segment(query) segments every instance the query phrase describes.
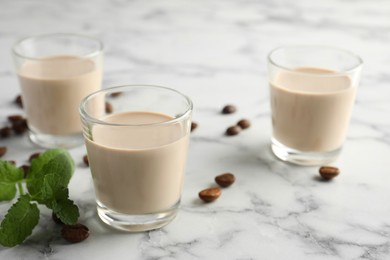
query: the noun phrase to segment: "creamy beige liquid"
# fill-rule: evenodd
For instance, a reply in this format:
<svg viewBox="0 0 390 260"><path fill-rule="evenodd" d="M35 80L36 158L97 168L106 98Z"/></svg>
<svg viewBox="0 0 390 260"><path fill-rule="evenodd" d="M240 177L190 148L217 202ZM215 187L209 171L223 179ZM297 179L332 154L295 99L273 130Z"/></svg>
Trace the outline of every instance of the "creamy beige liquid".
<svg viewBox="0 0 390 260"><path fill-rule="evenodd" d="M101 69L91 60L82 58L75 56L54 56L34 61L29 61L22 65L19 72L24 107L28 118L29 128L38 133L58 135L64 135L80 133L82 128L78 111L80 101L89 94L100 89L102 74Z"/></svg>
<svg viewBox="0 0 390 260"><path fill-rule="evenodd" d="M338 75L333 71L316 68L297 68L294 72L283 72L279 73L271 84L271 101L273 132L273 136L277 141L286 146L301 151L310 151L314 152L331 151L341 147L345 138L356 93L356 86L353 86L350 77L343 75Z"/></svg>
<svg viewBox="0 0 390 260"><path fill-rule="evenodd" d="M116 127L100 125L94 126L92 130L93 141L87 139L86 143L97 200L106 207L119 213L130 214L146 214L166 210L175 205L180 199L187 155L189 134L188 127L179 123L166 125L162 124L152 126L120 126ZM147 112L127 112L111 115L103 119L106 122L122 124L146 124L162 122L172 119L169 115Z"/></svg>

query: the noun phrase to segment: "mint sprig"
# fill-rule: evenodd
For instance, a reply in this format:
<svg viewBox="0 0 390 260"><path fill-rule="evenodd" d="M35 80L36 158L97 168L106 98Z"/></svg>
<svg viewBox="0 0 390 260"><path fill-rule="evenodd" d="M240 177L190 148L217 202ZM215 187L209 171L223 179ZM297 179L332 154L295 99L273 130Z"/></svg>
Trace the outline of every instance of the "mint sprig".
<svg viewBox="0 0 390 260"><path fill-rule="evenodd" d="M0 225L0 244L4 246L11 247L15 246L23 242L32 232L39 220L39 210L37 204L41 204L46 206L51 209L64 224L75 224L79 216L79 212L78 208L73 201L69 199L69 191L67 187L75 169L75 165L73 160L67 151L63 149L51 149L42 154L37 158L32 161L30 169L26 179L23 178L24 175L21 169L6 161L0 161L0 201L11 200L15 198L18 188L20 198L11 206ZM27 188L28 194L23 190L23 183L25 183Z"/></svg>

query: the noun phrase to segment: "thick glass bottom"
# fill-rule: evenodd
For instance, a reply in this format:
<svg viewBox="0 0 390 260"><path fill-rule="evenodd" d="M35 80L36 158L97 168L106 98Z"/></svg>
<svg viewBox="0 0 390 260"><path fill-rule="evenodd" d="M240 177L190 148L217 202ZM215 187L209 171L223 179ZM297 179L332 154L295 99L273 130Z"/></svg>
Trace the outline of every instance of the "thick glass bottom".
<svg viewBox="0 0 390 260"><path fill-rule="evenodd" d="M119 213L111 210L107 208L98 202L97 211L99 216L102 221L113 228L125 231L132 232L138 232L147 231L160 228L166 225L172 221L176 217L178 209L179 202L169 209L161 212L146 214L138 214L134 215Z"/></svg>
<svg viewBox="0 0 390 260"><path fill-rule="evenodd" d="M289 162L295 164L307 166L323 165L331 162L337 159L341 151L341 147L337 149L331 151L321 152L308 152L296 150L285 146L276 140L277 139L272 138L272 144L271 148L276 157L283 161Z"/></svg>
<svg viewBox="0 0 390 260"><path fill-rule="evenodd" d="M81 132L79 133L68 135L55 135L43 134L37 133L31 130L29 130L29 139L35 144L41 147L46 148L71 148L79 146L85 143Z"/></svg>

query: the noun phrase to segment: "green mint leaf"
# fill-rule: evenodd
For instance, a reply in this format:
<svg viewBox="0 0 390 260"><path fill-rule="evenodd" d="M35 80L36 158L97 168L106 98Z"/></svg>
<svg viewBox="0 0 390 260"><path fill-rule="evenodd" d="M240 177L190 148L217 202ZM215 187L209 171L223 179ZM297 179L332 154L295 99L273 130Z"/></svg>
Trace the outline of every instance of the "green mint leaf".
<svg viewBox="0 0 390 260"><path fill-rule="evenodd" d="M16 187L16 183L24 179L24 174L22 170L9 162L5 161L0 161L0 201L11 200L15 197L17 191Z"/></svg>
<svg viewBox="0 0 390 260"><path fill-rule="evenodd" d="M57 180L61 179L61 176L57 176L59 175L55 173L49 173L44 176L41 188L40 198L45 205L46 201L50 202L52 200L57 198L55 197L62 196L58 194L61 194L62 190L66 188L60 181Z"/></svg>
<svg viewBox="0 0 390 260"><path fill-rule="evenodd" d="M60 205L61 205L60 209L55 212L55 213L60 220L65 224L76 224L80 215L79 212L77 205L75 205L73 201L69 199L65 199L67 200L60 201Z"/></svg>
<svg viewBox="0 0 390 260"><path fill-rule="evenodd" d="M38 224L39 218L39 210L36 204L29 203L31 199L29 195L22 195L15 204L12 205L2 222L0 226L0 244L7 247L12 247L17 245L21 243L31 234L34 227Z"/></svg>
<svg viewBox="0 0 390 260"><path fill-rule="evenodd" d="M51 208L58 218L60 218L63 223L66 224L76 224L79 217L80 216L78 207L75 205L73 201L68 198L68 189L64 189L59 193L57 193L56 199L51 202Z"/></svg>
<svg viewBox="0 0 390 260"><path fill-rule="evenodd" d="M79 211L78 207L74 204L72 200L69 199L69 193L68 189L64 187L58 188L55 182L56 178L54 174L50 174L45 176L45 180L42 189L42 195L47 199L43 202L48 208L52 209L55 214L60 218L63 223L68 224L74 224L77 222L79 215Z"/></svg>
<svg viewBox="0 0 390 260"><path fill-rule="evenodd" d="M45 180L45 176L51 174L55 176L54 179L55 187L50 187L55 190L60 189L67 186L73 174L75 166L74 162L70 155L66 150L62 149L51 149L42 154L37 158L33 160L27 178L27 188L29 192L33 197L39 201L43 201L47 199L50 199L50 195L42 195L42 189Z"/></svg>

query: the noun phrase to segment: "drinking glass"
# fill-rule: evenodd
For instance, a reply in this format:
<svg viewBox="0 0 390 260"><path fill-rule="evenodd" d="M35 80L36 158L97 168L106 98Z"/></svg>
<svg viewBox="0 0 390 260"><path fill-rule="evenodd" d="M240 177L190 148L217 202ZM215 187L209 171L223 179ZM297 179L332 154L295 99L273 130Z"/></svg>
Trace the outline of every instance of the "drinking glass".
<svg viewBox="0 0 390 260"><path fill-rule="evenodd" d="M102 221L115 228L130 231L142 231L154 229L164 226L174 219L179 207L185 170L191 125L192 103L188 97L172 89L158 86L140 85L123 86L103 89L88 96L81 102L80 113L83 124L83 130L95 191L98 214ZM110 109L105 109L108 102Z"/></svg>
<svg viewBox="0 0 390 260"><path fill-rule="evenodd" d="M280 160L303 165L319 165L336 160L339 155L345 140L362 68L362 58L348 51L332 47L322 46L287 46L275 49L269 54L268 59L270 94L273 133L272 138L272 151Z"/></svg>
<svg viewBox="0 0 390 260"><path fill-rule="evenodd" d="M47 34L23 39L15 44L12 51L20 84L22 100L28 123L30 141L38 145L47 148L60 147L69 148L83 144L81 123L79 119L78 107L82 99L89 94L101 88L103 45L99 40L82 35L66 34Z"/></svg>

